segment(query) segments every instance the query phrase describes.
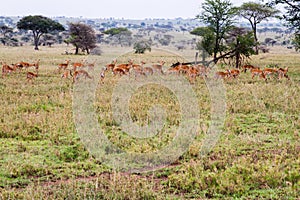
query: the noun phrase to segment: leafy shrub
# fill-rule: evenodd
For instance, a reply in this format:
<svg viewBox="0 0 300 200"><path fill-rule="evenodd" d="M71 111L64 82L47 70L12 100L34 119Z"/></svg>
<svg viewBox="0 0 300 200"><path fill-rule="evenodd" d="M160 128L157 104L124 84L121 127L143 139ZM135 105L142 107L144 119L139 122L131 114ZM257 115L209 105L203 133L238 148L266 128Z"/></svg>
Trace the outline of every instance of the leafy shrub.
<svg viewBox="0 0 300 200"><path fill-rule="evenodd" d="M150 53L151 51L151 45L149 41L138 41L140 42L136 42L134 45L134 46L135 53L142 54L146 52L144 51L148 50Z"/></svg>

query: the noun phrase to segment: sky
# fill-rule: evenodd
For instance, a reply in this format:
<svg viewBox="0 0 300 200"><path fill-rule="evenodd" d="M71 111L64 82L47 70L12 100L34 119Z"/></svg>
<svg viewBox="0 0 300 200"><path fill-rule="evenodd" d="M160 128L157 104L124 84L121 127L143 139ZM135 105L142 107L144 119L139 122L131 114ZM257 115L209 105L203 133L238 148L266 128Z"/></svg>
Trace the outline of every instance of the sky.
<svg viewBox="0 0 300 200"><path fill-rule="evenodd" d="M6 0L0 7L0 16L16 16L39 15L50 17L61 16L72 17L95 18L110 18L110 17L122 19L134 19L157 18L162 18L171 19L180 17L185 18L193 18L200 13L202 0L41 0ZM240 5L243 2L248 2L251 0L230 0L236 6Z"/></svg>

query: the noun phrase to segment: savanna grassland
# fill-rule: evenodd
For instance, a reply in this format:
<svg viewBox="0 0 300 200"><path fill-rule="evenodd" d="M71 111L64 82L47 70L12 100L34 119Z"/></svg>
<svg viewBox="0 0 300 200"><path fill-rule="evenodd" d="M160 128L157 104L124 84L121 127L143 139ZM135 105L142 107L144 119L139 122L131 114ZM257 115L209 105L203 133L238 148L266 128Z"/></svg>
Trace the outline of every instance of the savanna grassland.
<svg viewBox="0 0 300 200"><path fill-rule="evenodd" d="M42 47L40 51L34 51L32 47L6 47L0 46L1 61L9 64L21 61L33 62L40 58L39 76L31 82L27 82L25 70L13 73L0 79L0 199L190 199L300 199L300 185L300 60L300 54L281 47L275 47L268 53L251 57L250 64L262 67L277 64L281 67L289 67L288 74L291 80L271 78L266 82L256 77L252 80L250 72L242 73L237 79L225 80L223 85L226 89L226 115L222 134L217 143L207 155L200 157L199 151L210 125L211 98L205 82L200 76L191 87L195 92L200 110L197 135L187 152L171 165L155 171L136 173L120 172L112 169L91 155L82 142L76 130L73 114L73 104L74 85L71 79L62 79L61 74L57 72L57 65L69 59L73 62L85 59L96 62L95 71L88 71L95 77L91 81L99 82L95 95L94 108L100 124L110 141L126 151L143 153L154 151L169 143L180 123L180 104L172 92L158 85L145 86L132 96L129 103L130 115L137 124L149 123L148 111L153 104L161 104L166 110L166 121L162 132L155 136L144 140L135 139L120 130L119 123L113 119L111 100L113 92L119 78L107 73L103 84L100 83L100 71L104 65L110 63L115 57L120 62L124 62L130 58L134 59L137 63L141 61L152 62L162 59L166 61L165 68L178 61L193 60L195 51L187 50L174 54L172 50L154 50L143 55L132 54L132 49L117 47L103 47L103 56L63 55L65 46ZM222 65L219 70L228 69L227 65ZM137 82L144 77L137 77ZM189 104L192 108L196 105Z"/></svg>

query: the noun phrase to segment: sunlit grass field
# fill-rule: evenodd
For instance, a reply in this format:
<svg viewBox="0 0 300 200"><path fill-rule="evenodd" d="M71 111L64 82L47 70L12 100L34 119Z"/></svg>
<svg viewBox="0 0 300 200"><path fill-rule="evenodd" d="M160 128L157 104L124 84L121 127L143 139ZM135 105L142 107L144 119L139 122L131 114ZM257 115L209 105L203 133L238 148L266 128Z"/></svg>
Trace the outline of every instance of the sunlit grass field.
<svg viewBox="0 0 300 200"><path fill-rule="evenodd" d="M136 173L115 170L90 154L78 135L73 115L74 85L71 79L62 79L61 74L57 72L57 65L69 59L73 62L84 60L96 61L95 71L90 71L94 78L86 81L96 82L94 109L99 123L110 141L125 151L143 153L152 152L169 144L181 122L180 102L170 90L159 85L151 85L140 88L131 98L129 104L130 115L134 122L140 125L149 123L148 111L152 105L162 105L166 112L165 124L162 131L154 137L143 140L133 138L121 130L120 125L113 117L111 99L119 78L107 72L103 85L100 81L100 70L115 58L120 62L127 62L130 57L137 63L141 61L154 62L166 60L164 71L174 62L193 61L195 51L189 50L179 52L174 49L155 49L143 55L135 55L130 48L102 46L103 56L83 55L64 55L65 46L41 47L41 51L34 51L32 46L14 47L6 47L0 46L1 61L9 64L21 61L33 62L40 58L39 76L31 82L26 82L26 70L10 74L0 80L0 199L179 199L299 199L300 187L300 101L300 54L282 47L272 47L270 53L253 56L249 62L254 65L262 67L277 64L281 67L289 67L288 74L291 80L271 78L267 83L257 77L252 80L250 72L242 73L238 79L224 80L226 91L226 116L222 134L217 143L207 155L200 157L199 152L203 143L203 139L209 129L211 118L211 101L208 89L203 78L198 77L195 83L190 86L196 94L198 105L188 105L194 108L199 107L199 125L196 137L185 153L173 163L158 170ZM231 68L223 64L220 70ZM144 77L137 77L138 82ZM78 82L85 82L84 78Z"/></svg>

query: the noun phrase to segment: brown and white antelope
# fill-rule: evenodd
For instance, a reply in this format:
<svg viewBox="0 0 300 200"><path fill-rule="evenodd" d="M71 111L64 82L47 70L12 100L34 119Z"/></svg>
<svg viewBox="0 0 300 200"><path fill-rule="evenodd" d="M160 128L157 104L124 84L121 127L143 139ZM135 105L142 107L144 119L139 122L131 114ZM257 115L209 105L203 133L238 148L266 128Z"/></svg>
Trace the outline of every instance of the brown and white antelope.
<svg viewBox="0 0 300 200"><path fill-rule="evenodd" d="M143 67L143 70L146 76L151 75L153 75L153 68L146 66L147 67Z"/></svg>
<svg viewBox="0 0 300 200"><path fill-rule="evenodd" d="M130 69L129 71L129 75L132 75L132 73L135 77L136 78L141 75L144 76L146 76L146 73L145 73L143 65L146 63L143 61L141 61L141 64L132 64Z"/></svg>
<svg viewBox="0 0 300 200"><path fill-rule="evenodd" d="M160 74L164 74L163 70L163 66L165 63L165 61L159 61L158 63L154 64L151 66L153 70L154 73L156 73L156 72Z"/></svg>
<svg viewBox="0 0 300 200"><path fill-rule="evenodd" d="M196 67L194 68L198 69L199 73L198 71L199 74L197 75L207 77L207 75L209 72L209 68L203 65L195 65L192 67Z"/></svg>
<svg viewBox="0 0 300 200"><path fill-rule="evenodd" d="M114 75L118 74L121 75L124 71L124 74L128 74L130 69L131 68L133 64L133 60L129 60L128 63L126 63L120 64L113 68L113 73Z"/></svg>
<svg viewBox="0 0 300 200"><path fill-rule="evenodd" d="M247 72L247 70L251 70L250 71L253 69L259 69L259 67L256 67L252 65L248 64L245 65L241 67L243 70L243 72Z"/></svg>
<svg viewBox="0 0 300 200"><path fill-rule="evenodd" d="M75 81L79 79L79 77L84 77L86 80L86 78L93 79L93 77L89 75L87 71L83 70L78 70L74 72L74 74L71 73L71 74L73 77L73 83L77 82Z"/></svg>
<svg viewBox="0 0 300 200"><path fill-rule="evenodd" d="M65 69L61 76L61 78L67 78L65 79L69 78L69 75L72 76L71 74L71 70L69 69Z"/></svg>
<svg viewBox="0 0 300 200"><path fill-rule="evenodd" d="M39 58L35 63L30 63L21 61L21 62L14 64L19 68L24 68L28 70L29 67L35 67L36 72L38 72L39 68L39 64L40 60Z"/></svg>
<svg viewBox="0 0 300 200"><path fill-rule="evenodd" d="M58 71L60 72L62 70L66 70L68 67L70 60L66 60L65 63L60 63L58 66Z"/></svg>
<svg viewBox="0 0 300 200"><path fill-rule="evenodd" d="M110 63L106 65L105 64L106 70L111 70L112 71L115 66L117 62L116 58L115 60L114 60Z"/></svg>
<svg viewBox="0 0 300 200"><path fill-rule="evenodd" d="M33 79L37 77L38 77L38 73L28 72L27 71L26 76L27 82L30 82L28 81L32 82Z"/></svg>
<svg viewBox="0 0 300 200"><path fill-rule="evenodd" d="M279 68L278 71L278 77L279 79L284 77L288 79L289 81L290 79L288 75L287 76L288 68L288 67L284 68Z"/></svg>
<svg viewBox="0 0 300 200"><path fill-rule="evenodd" d="M256 76L258 76L262 78L266 81L267 81L264 71L257 68L253 68L255 69L251 69L252 79Z"/></svg>
<svg viewBox="0 0 300 200"><path fill-rule="evenodd" d="M2 69L2 78L8 74L10 74L15 71L16 71L16 67L15 66L13 67L10 66L4 63L3 62Z"/></svg>
<svg viewBox="0 0 300 200"><path fill-rule="evenodd" d="M240 74L240 70L236 69L228 69L227 71L229 72L229 76L233 78L237 78Z"/></svg>
<svg viewBox="0 0 300 200"><path fill-rule="evenodd" d="M115 67L115 69L114 67L112 74L113 72L114 76L118 75L121 76L127 74L127 72L122 68Z"/></svg>
<svg viewBox="0 0 300 200"><path fill-rule="evenodd" d="M221 79L219 78L225 79L230 77L230 73L228 71L222 72L224 71L219 71L215 73L215 78L217 79Z"/></svg>
<svg viewBox="0 0 300 200"><path fill-rule="evenodd" d="M179 74L180 66L181 65L178 65L174 67L169 67L171 68L167 69L166 74L174 74L178 75Z"/></svg>
<svg viewBox="0 0 300 200"><path fill-rule="evenodd" d="M190 83L193 84L194 84L195 81L197 76L201 73L200 72L198 68L194 66L190 66L192 67L189 67L189 69L186 73L188 77Z"/></svg>
<svg viewBox="0 0 300 200"><path fill-rule="evenodd" d="M278 70L274 68L267 68L263 69L263 71L267 79L267 75L269 77L273 75L277 75L278 74Z"/></svg>
<svg viewBox="0 0 300 200"><path fill-rule="evenodd" d="M39 58L35 63L32 63L32 66L34 66L37 73L38 73L39 68L39 64L40 60Z"/></svg>
<svg viewBox="0 0 300 200"><path fill-rule="evenodd" d="M81 60L81 62L78 62L72 63L74 73L76 70L78 69L76 68L84 67L85 66L84 61L85 60Z"/></svg>

